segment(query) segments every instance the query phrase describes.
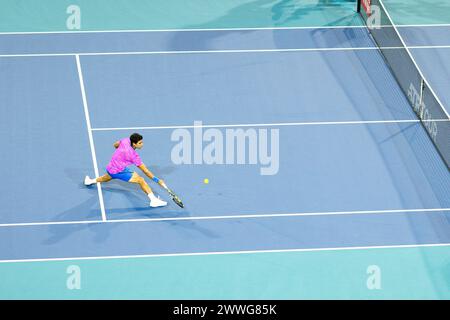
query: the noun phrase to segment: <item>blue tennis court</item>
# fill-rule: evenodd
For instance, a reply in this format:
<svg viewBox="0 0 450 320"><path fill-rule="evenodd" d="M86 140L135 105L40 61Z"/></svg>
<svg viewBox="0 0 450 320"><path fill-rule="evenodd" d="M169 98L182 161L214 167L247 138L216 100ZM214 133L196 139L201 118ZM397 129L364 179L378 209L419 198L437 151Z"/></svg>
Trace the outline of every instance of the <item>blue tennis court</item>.
<svg viewBox="0 0 450 320"><path fill-rule="evenodd" d="M98 261L128 259L199 258L272 254L283 267L290 265L280 254L336 253L358 250L444 249L438 256L445 259L448 268L427 271L441 274L433 286L437 297L448 298L450 227L450 176L449 169L398 83L366 27L362 25L345 26L189 29L183 30L60 32L7 32L0 34L0 99L4 116L0 120L5 152L0 160L3 171L0 213L0 259L3 266L71 261ZM145 164L180 195L186 208L178 207L163 189L149 181L151 188L169 203L165 208L150 208L147 197L137 186L116 180L87 188L83 183L84 175L97 176L103 174L114 150L113 143L135 132L143 134L145 146L139 153ZM419 67L449 114L450 110L450 25L413 25L398 28ZM174 297L215 297L207 294L185 292ZM176 152L180 136L186 137L182 156ZM223 297L249 297L237 287L236 292ZM262 296L252 293L250 297L279 297L268 289ZM333 297L360 297L344 290ZM173 297L163 289L158 297ZM439 119L439 123L447 125L449 120ZM6 290L0 296L9 297Z"/></svg>

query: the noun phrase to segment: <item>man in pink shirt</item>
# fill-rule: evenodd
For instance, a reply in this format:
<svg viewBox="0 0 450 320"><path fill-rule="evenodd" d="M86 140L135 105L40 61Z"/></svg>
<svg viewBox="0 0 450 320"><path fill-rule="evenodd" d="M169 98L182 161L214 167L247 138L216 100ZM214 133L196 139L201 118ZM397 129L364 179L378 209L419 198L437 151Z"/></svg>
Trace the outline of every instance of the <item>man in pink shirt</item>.
<svg viewBox="0 0 450 320"><path fill-rule="evenodd" d="M114 143L116 150L106 168L107 173L104 175L95 179L92 179L87 175L84 182L86 186L96 183L100 183L107 182L113 179L119 179L126 182L139 184L141 188L149 197L151 207L159 207L167 205L168 203L155 196L153 192L143 177L140 176L135 172L129 170L128 166L135 165L142 170L145 175L162 186L164 186L164 181L157 178L145 165L141 160L136 150L143 148L143 138L139 133L134 133L128 138L121 139L121 140Z"/></svg>

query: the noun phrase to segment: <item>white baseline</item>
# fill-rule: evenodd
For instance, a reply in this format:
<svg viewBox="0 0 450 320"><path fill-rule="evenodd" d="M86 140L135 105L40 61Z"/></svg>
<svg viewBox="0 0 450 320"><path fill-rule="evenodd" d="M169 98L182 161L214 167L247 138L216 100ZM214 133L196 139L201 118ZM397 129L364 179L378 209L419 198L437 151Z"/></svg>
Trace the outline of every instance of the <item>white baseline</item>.
<svg viewBox="0 0 450 320"><path fill-rule="evenodd" d="M196 28L174 29L128 29L106 30L97 30L57 31L45 31L15 32L0 32L0 35L27 35L50 34L78 34L101 33L146 33L163 32L161 33L170 32L202 32L225 31L244 31L273 30L273 31L280 30L304 30L327 29L366 29L366 25L352 26L344 26L309 26L287 27L246 27L224 28ZM439 27L450 27L450 24L409 24L407 25L397 25L396 28L412 28L421 27L426 28ZM380 27L387 27L392 28L392 25L383 25Z"/></svg>
<svg viewBox="0 0 450 320"><path fill-rule="evenodd" d="M218 252L206 252L184 253L153 254L139 255L104 256L80 257L54 258L23 259L9 260L0 260L0 263L13 263L36 262L64 261L75 260L99 260L147 258L166 257L200 256L225 255L250 254L275 253L315 252L328 251L368 250L387 249L427 248L428 247L446 247L450 246L450 243L435 243L431 244L413 244L397 245L375 246L334 247L324 248L313 248L291 249L265 250L230 251Z"/></svg>

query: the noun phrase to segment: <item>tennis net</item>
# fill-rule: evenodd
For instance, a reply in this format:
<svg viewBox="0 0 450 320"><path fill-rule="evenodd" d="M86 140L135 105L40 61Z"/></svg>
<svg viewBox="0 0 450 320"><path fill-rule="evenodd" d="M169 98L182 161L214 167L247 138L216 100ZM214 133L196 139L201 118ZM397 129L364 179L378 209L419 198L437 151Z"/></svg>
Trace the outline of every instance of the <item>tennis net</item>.
<svg viewBox="0 0 450 320"><path fill-rule="evenodd" d="M445 108L427 81L394 23L386 9L382 0L358 0L358 11L366 24L373 39L383 56L386 62L405 95L408 99L414 111L420 120L445 163L448 169L450 169L450 118L449 113Z"/></svg>

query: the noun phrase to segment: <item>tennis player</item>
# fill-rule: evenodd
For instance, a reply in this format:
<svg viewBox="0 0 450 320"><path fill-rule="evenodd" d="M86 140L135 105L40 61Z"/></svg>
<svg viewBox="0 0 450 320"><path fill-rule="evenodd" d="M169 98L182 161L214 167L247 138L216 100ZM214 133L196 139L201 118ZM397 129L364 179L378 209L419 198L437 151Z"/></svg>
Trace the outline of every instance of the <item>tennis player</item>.
<svg viewBox="0 0 450 320"><path fill-rule="evenodd" d="M163 187L164 181L156 177L145 165L141 160L136 150L143 148L143 138L139 133L134 133L129 138L125 138L115 142L113 146L117 149L112 156L111 160L106 168L107 173L104 175L95 179L92 179L88 176L85 177L84 185L88 186L97 183L102 183L107 182L113 179L118 179L127 182L139 184L142 190L146 193L150 200L150 207L159 207L167 205L168 203L155 196L153 192L143 177L132 171L127 167L133 164L140 168L145 175Z"/></svg>

